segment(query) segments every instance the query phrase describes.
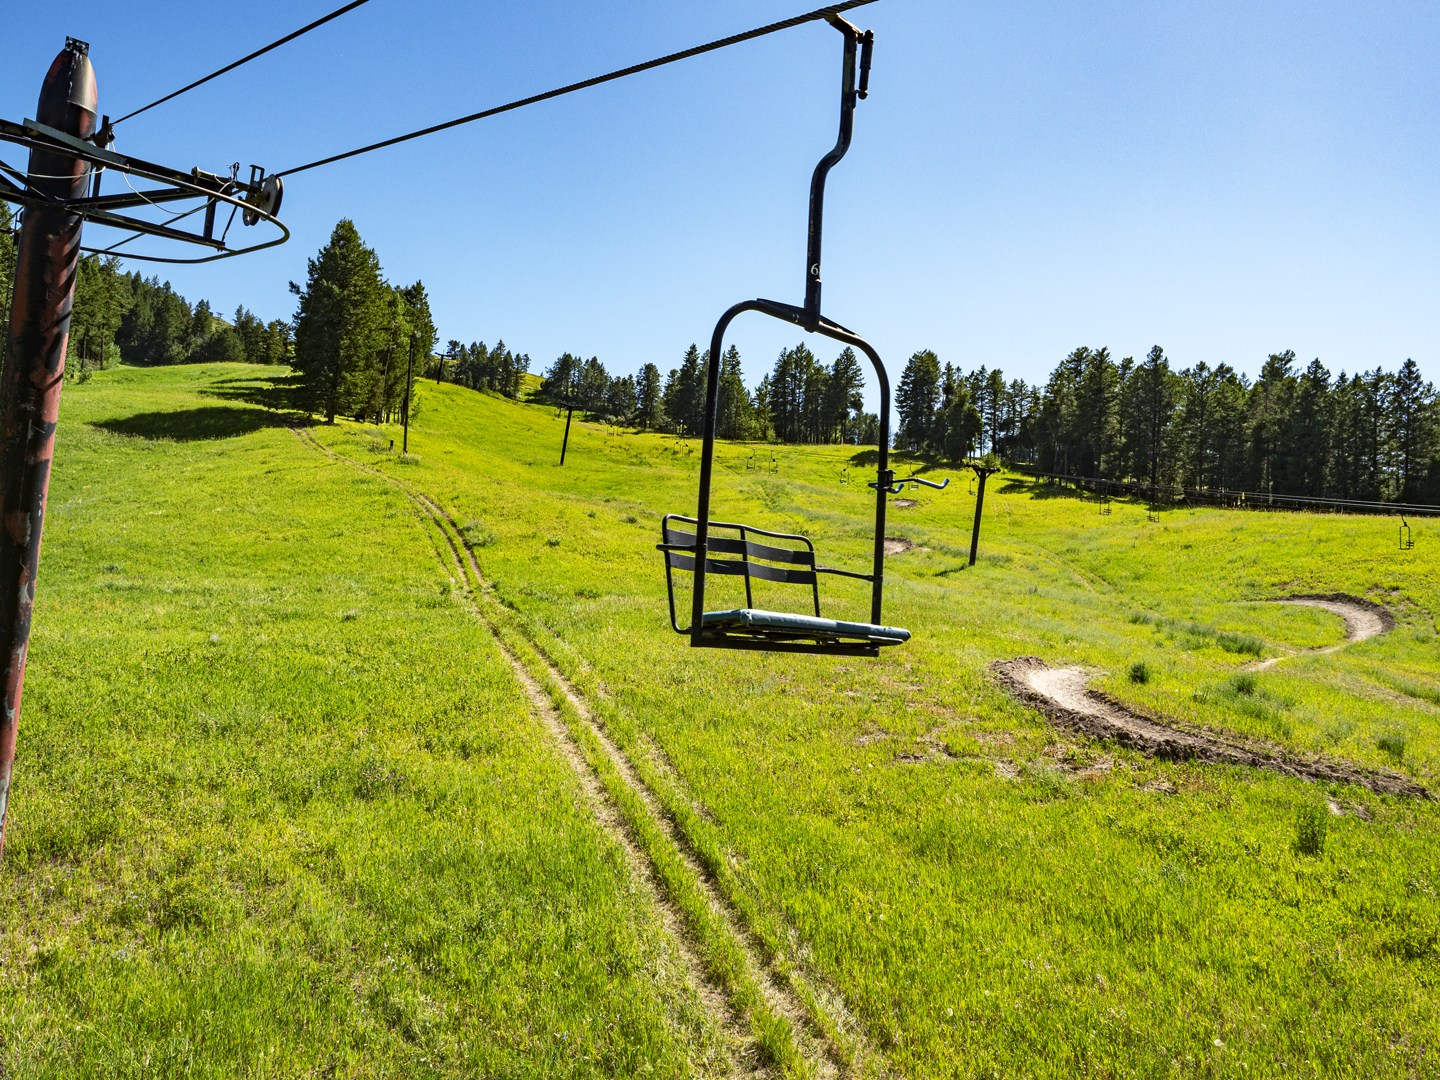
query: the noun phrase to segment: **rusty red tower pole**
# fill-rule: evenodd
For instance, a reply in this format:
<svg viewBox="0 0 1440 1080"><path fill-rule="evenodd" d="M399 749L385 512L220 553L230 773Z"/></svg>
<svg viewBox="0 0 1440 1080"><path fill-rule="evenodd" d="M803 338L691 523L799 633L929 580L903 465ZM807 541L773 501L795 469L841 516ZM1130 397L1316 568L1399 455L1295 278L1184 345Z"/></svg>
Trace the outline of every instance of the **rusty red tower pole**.
<svg viewBox="0 0 1440 1080"><path fill-rule="evenodd" d="M0 703L0 854L4 850L5 829L42 532L77 271L82 219L63 207L32 203L25 209L19 237L6 364L0 376L0 637L0 653L3 657L3 699ZM45 75L35 116L39 122L81 139L92 136L98 115L96 83L86 44L70 38ZM85 196L89 171L84 160L60 151L31 149L28 184L31 191L61 201Z"/></svg>

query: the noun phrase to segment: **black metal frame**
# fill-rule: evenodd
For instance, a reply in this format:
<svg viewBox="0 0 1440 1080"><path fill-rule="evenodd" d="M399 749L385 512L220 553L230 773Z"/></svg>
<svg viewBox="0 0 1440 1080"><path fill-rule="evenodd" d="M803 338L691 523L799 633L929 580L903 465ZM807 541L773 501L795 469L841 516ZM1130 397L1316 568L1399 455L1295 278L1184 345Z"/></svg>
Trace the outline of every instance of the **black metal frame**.
<svg viewBox="0 0 1440 1080"><path fill-rule="evenodd" d="M147 235L209 247L217 254L186 259L125 252L125 259L165 263L204 263L273 247L290 239L289 229L276 217L281 190L278 178L267 178L253 166L251 182L194 169L183 172L108 150L97 143L75 137L32 119L19 124L0 118L0 140L85 161L97 175L97 181L88 197L60 200L25 184L17 184L4 173L23 181L27 174L0 162L0 198L24 206L58 206L93 223ZM194 198L205 199L204 231L196 233L114 212ZM263 222L276 226L281 234L275 239L238 248L227 247L224 236L214 237L216 209L222 202L241 214L245 226ZM102 196L98 193L98 173L108 168L167 186L146 191ZM111 254L118 244L108 248L80 247L85 253Z"/></svg>
<svg viewBox="0 0 1440 1080"><path fill-rule="evenodd" d="M814 615L820 617L817 573L825 570L815 566L813 542L801 535L769 531L738 523L709 522L711 528L733 529L739 534L736 541L712 539L707 548L707 571L743 576L747 607L754 607L753 578L758 576L770 580L782 580L790 584L811 584ZM697 526L699 519L668 513L662 520L662 542L657 548L666 554L665 562L672 628L678 633L689 634L690 627L680 627L674 601L673 569L694 571L697 549L694 533L671 529L673 521ZM774 568L764 567L757 573L751 556L812 567L810 571L775 573ZM759 535L770 539L787 540L803 546L784 549L755 544L747 539L752 535ZM739 559L722 560L711 558L710 553L740 555Z"/></svg>
<svg viewBox="0 0 1440 1080"><path fill-rule="evenodd" d="M693 558L696 553L723 550L710 539L710 504L718 398L718 377L726 329L739 314L753 311L788 322L856 348L868 357L877 375L880 398L877 479L871 486L876 490L873 566L870 574L825 570L871 582L871 624L881 623L886 499L895 488L895 477L888 464L890 400L890 386L883 362L870 344L850 330L821 316L821 255L825 180L832 167L844 157L852 140L855 103L867 96L874 34L860 30L836 14L827 19L844 37L839 135L835 146L820 160L813 173L810 191L805 303L800 307L762 298L736 304L721 316L712 336L708 363L697 517L694 546L664 545L673 625L677 632L688 633L692 647L734 648L878 656L878 643L838 640L801 642L786 634L746 632L704 627L706 577L715 560ZM694 564L694 585L690 626L682 629L675 618L673 584L669 578L672 558L681 550L689 550ZM716 527L742 528L749 533L809 541L802 538L716 522Z"/></svg>
<svg viewBox="0 0 1440 1080"><path fill-rule="evenodd" d="M1410 527L1407 522L1403 518L1399 530L1399 544L1400 550L1410 550L1414 548L1414 543Z"/></svg>
<svg viewBox="0 0 1440 1080"><path fill-rule="evenodd" d="M816 564L814 544L804 535L772 531L738 523L709 521L707 531L715 529L734 530L736 538L709 536L707 542L706 573L743 577L747 608L754 608L754 579L810 586L813 615L821 618L818 576L824 574L868 580L871 576ZM815 631L713 627L706 631L707 646L737 649L761 648L779 651L841 653L848 655L877 656L879 644ZM680 627L675 601L674 570L696 571L696 533L673 528L675 522L699 527L700 519L668 513L662 520L662 543L656 547L665 553L666 579L672 628L679 634L691 634L692 626ZM754 542L756 535L771 541L788 541L788 546Z"/></svg>

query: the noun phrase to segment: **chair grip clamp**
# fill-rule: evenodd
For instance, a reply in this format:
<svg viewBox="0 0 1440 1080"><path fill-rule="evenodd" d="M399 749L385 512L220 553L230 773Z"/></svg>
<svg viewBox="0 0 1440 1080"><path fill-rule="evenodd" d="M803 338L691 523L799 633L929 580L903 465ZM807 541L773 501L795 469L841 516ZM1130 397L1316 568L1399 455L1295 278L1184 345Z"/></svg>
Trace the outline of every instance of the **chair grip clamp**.
<svg viewBox="0 0 1440 1080"><path fill-rule="evenodd" d="M866 30L861 39L861 53L859 82L857 92L857 97L862 100L867 98L873 54L874 40L874 31Z"/></svg>

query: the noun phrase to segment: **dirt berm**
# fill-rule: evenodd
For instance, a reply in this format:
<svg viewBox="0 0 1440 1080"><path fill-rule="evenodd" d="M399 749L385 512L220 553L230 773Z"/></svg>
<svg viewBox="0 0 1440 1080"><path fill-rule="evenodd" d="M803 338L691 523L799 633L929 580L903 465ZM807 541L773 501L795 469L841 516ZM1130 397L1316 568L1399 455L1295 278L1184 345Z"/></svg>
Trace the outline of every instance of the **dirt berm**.
<svg viewBox="0 0 1440 1080"><path fill-rule="evenodd" d="M1183 729L1161 719L1147 717L1086 686L1087 674L1075 668L1051 668L1039 657L1027 656L993 663L991 668L1008 691L1030 704L1058 726L1085 736L1116 742L1155 757L1250 766L1308 780L1357 784L1379 793L1430 798L1425 787L1396 774L1318 759L1303 759L1273 748L1232 741L1206 731Z"/></svg>

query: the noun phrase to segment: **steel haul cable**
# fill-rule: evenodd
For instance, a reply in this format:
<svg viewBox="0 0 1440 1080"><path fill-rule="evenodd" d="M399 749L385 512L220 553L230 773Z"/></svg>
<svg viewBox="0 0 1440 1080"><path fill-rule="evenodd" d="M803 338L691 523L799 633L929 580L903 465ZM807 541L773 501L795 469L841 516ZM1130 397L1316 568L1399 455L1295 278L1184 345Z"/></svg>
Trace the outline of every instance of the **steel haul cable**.
<svg viewBox="0 0 1440 1080"><path fill-rule="evenodd" d="M618 70L388 139L287 169L277 171L276 175L288 176L351 158L575 92L798 26L876 2L876 0L846 0L814 11Z"/></svg>
<svg viewBox="0 0 1440 1080"><path fill-rule="evenodd" d="M216 71L138 109L126 114L113 122L113 126L183 94L260 56L291 41L368 2L368 0L352 0L354 1Z"/></svg>

